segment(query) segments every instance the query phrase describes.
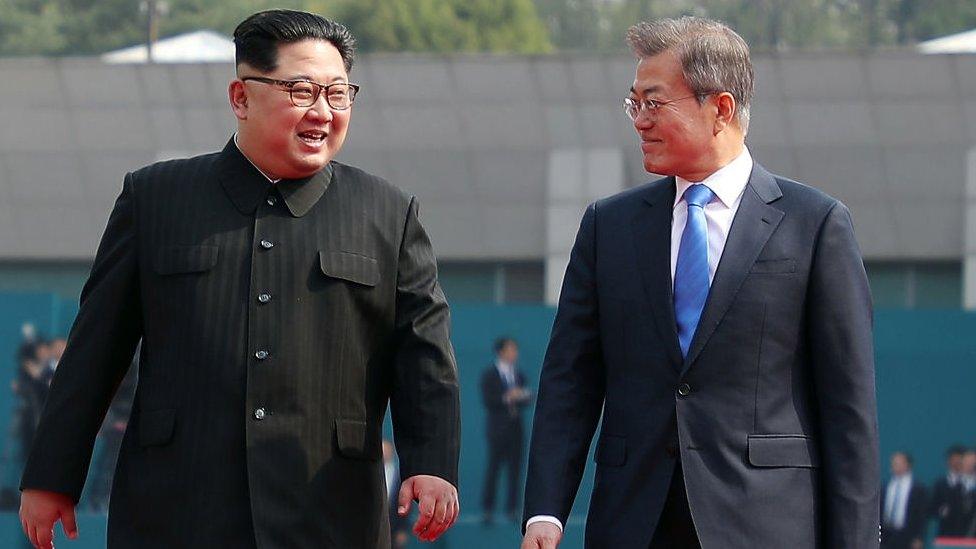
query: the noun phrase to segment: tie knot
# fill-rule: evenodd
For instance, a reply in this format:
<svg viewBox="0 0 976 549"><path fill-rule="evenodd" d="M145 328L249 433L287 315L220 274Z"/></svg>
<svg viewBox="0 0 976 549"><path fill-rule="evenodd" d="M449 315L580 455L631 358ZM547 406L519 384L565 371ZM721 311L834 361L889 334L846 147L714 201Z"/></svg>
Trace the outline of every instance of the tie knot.
<svg viewBox="0 0 976 549"><path fill-rule="evenodd" d="M702 184L693 184L684 192L684 197L689 206L697 206L702 207L710 202L714 196L714 192L706 185Z"/></svg>

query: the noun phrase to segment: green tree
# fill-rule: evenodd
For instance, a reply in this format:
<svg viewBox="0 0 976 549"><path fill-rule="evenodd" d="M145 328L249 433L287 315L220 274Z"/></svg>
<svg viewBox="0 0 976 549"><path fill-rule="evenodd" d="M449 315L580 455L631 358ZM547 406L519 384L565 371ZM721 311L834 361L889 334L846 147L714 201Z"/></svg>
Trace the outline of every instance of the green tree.
<svg viewBox="0 0 976 549"><path fill-rule="evenodd" d="M361 51L389 51L440 52L468 51L538 53L549 51L551 47L546 31L538 17L531 0L401 0L394 2L387 0L349 0L336 6L335 11L337 18L349 27L357 39Z"/></svg>

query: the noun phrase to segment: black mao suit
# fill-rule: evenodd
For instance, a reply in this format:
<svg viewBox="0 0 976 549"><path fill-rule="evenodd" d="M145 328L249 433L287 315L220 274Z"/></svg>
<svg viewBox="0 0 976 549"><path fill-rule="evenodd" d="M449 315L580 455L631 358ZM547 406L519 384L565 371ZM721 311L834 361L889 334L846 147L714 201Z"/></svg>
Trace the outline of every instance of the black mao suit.
<svg viewBox="0 0 976 549"><path fill-rule="evenodd" d="M137 394L115 474L108 529L109 547L388 548L390 543L381 444L382 419L389 399L403 477L430 473L456 484L459 430L456 367L448 336L449 310L438 284L432 248L417 218L417 201L382 180L335 161L310 178L269 184L230 141L221 153L152 165L128 175L101 242L22 481L22 487L63 492L78 500L88 467L95 434L139 338L143 338Z"/></svg>
<svg viewBox="0 0 976 549"><path fill-rule="evenodd" d="M670 267L672 212L676 191L675 178L665 178L597 202L586 210L571 256L542 373L530 449L525 516L553 515L565 524L582 475L588 448L602 411L602 427L596 447L596 477L586 527L587 548L660 547L652 541L679 459L695 531L703 549L813 548L877 548L879 541L879 469L870 294L847 207L817 190L770 174L756 163L746 186L687 356L682 358L676 331Z"/></svg>

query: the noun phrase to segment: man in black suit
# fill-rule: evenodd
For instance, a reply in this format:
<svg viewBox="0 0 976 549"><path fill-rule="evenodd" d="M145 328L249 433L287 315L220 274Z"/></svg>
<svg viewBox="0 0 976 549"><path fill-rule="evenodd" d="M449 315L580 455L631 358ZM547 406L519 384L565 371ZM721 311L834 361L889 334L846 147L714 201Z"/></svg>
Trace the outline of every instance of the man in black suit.
<svg viewBox="0 0 976 549"><path fill-rule="evenodd" d="M881 549L923 549L928 515L928 501L925 487L913 477L913 460L909 454L899 451L891 455L891 478L882 493L881 506L882 528Z"/></svg>
<svg viewBox="0 0 976 549"><path fill-rule="evenodd" d="M937 520L937 535L951 537L963 536L968 526L967 517L966 487L964 480L963 464L966 448L960 445L954 445L946 450L946 475L936 481L932 488L932 495L930 505L930 514Z"/></svg>
<svg viewBox="0 0 976 549"><path fill-rule="evenodd" d="M877 548L879 544L879 466L870 295L849 212L842 203L812 188L770 173L752 159L745 143L754 76L747 45L735 32L718 22L691 17L638 24L629 31L629 44L640 60L625 108L639 137L645 170L668 176L592 204L585 211L568 266L541 378L530 449L523 548L553 548L558 542L581 480L589 444L602 414L602 425L595 456L597 466L585 537L589 548Z"/></svg>
<svg viewBox="0 0 976 549"><path fill-rule="evenodd" d="M229 85L229 100L239 126L236 134L219 153L156 164L128 174L102 240L22 480L21 520L31 541L49 548L53 525L60 518L70 538L77 535L73 510L83 486L96 432L141 336L143 340L136 397L114 477L108 524L108 547L389 548L390 540L381 445L383 417L390 402L403 478L398 507L401 514L417 499L421 513L413 531L423 540L435 539L456 520L459 410L456 366L449 339L449 310L437 281L434 254L418 219L416 199L379 178L333 160L344 141L358 87L347 78L353 62L353 38L343 26L314 14L274 9L251 16L236 28L237 76Z"/></svg>
<svg viewBox="0 0 976 549"><path fill-rule="evenodd" d="M524 432L522 411L529 401L529 393L526 389L524 376L517 368L519 350L516 340L504 336L494 342L495 361L484 370L480 383L482 398L487 411L486 434L489 452L483 495L483 523L491 524L495 503L497 481L504 467L508 477L505 511L508 517L515 521L524 446Z"/></svg>

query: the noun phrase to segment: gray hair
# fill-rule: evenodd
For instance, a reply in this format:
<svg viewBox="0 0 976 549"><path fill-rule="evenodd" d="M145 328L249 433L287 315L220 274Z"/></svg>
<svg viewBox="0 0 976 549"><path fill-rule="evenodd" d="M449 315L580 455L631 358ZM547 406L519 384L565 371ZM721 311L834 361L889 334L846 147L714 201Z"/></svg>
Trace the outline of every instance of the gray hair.
<svg viewBox="0 0 976 549"><path fill-rule="evenodd" d="M750 104L753 93L754 75L748 46L741 36L721 22L704 18L687 16L676 19L662 19L636 24L628 30L627 41L632 51L640 58L651 57L673 49L680 59L684 78L701 103L710 92L726 91L732 94L737 104L736 114L740 127L744 133L748 131Z"/></svg>

